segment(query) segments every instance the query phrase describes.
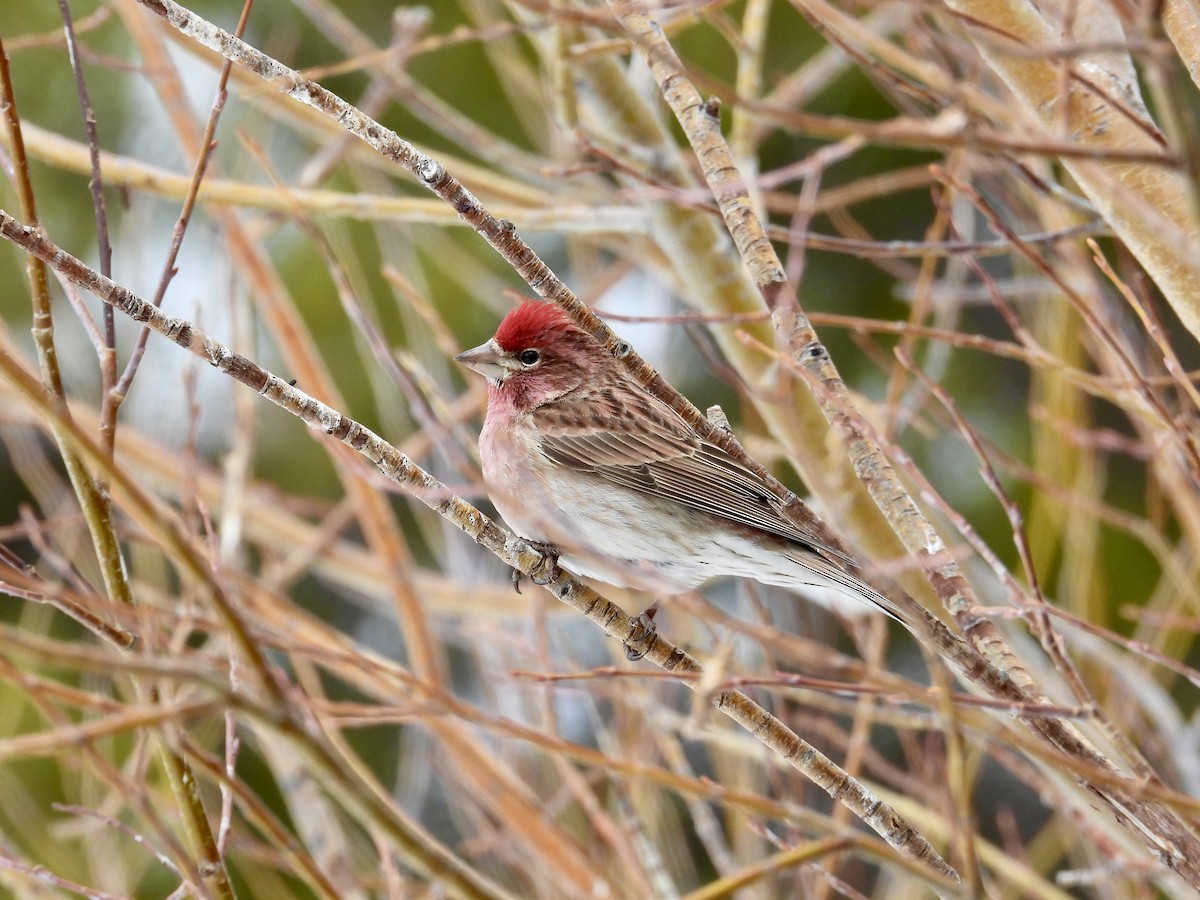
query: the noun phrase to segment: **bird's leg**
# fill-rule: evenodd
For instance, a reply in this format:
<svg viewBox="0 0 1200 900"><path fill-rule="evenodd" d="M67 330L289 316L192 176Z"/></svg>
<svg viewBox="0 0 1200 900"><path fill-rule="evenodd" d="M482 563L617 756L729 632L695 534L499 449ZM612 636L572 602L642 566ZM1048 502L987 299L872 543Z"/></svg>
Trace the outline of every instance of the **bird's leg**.
<svg viewBox="0 0 1200 900"><path fill-rule="evenodd" d="M556 568L560 551L552 543L525 539L524 543L532 550L541 555L550 573ZM514 589L518 594L522 593L519 587L524 574L514 566L511 570L511 578ZM544 586L553 578L553 574L549 574L542 579L530 574L530 579L535 585Z"/></svg>
<svg viewBox="0 0 1200 900"><path fill-rule="evenodd" d="M653 645L657 629L654 620L660 605L660 601L656 600L636 617L630 617L633 630L629 639L625 643L626 657L631 662L640 660L649 652Z"/></svg>

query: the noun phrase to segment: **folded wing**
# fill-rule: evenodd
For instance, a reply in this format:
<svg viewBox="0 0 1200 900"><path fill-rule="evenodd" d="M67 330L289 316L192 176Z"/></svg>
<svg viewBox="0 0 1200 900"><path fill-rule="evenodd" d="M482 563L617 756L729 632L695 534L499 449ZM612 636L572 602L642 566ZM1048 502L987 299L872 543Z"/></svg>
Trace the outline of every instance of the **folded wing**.
<svg viewBox="0 0 1200 900"><path fill-rule="evenodd" d="M782 517L781 504L754 473L719 447L699 439L685 421L666 406L647 399L638 399L638 408L630 410L631 396L623 395L620 403L606 392L586 392L573 403L557 402L551 410L535 410L544 455L557 465L591 473L622 487L675 502L691 509L756 529L853 565L854 560ZM597 409L612 409L613 415L595 414Z"/></svg>

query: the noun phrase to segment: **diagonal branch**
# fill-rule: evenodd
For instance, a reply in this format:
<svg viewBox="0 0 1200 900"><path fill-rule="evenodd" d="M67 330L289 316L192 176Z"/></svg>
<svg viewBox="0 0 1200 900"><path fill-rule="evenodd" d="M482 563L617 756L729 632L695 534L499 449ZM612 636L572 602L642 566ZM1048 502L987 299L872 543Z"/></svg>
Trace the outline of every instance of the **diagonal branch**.
<svg viewBox="0 0 1200 900"><path fill-rule="evenodd" d="M784 486L748 455L731 435L711 423L580 302L518 235L512 222L497 219L439 163L334 94L170 0L138 0L181 32L263 78L277 89L324 114L415 176L418 182L443 199L495 249L538 294L561 305L576 322L626 362L632 375L686 418L701 436L728 451L758 474L804 526L837 548L844 544ZM1037 735L1076 762L1095 767L1130 785L1128 792L1093 783L1087 785L1134 834L1193 885L1200 885L1200 843L1171 811L1138 796L1135 782L1065 722L1021 715L1020 720ZM1027 681L1016 683L1020 670L1008 664L997 667L914 602L908 604L915 627L929 644L967 679L982 687L990 696L1025 704L1038 700ZM869 425L844 404L837 408L846 430L862 442L860 476L869 483L888 473L880 470L881 455L865 453L871 442ZM946 566L944 553L928 560L931 579L940 592L961 602L969 598L969 588L956 566ZM801 355L802 367L833 393L840 382L819 340L801 344L813 353ZM1001 659L1009 654L995 629L973 612L974 603L962 602L960 615ZM878 486L882 505L904 504L906 495L893 475ZM261 385L269 399L303 397L280 382ZM929 555L929 537L921 533L928 525L918 518L915 549L921 559ZM780 330L789 335L800 324L795 307L781 304L786 318ZM503 546L485 544L478 520L459 526L497 554ZM617 637L625 641L633 629L623 621ZM441 498L421 498L440 511ZM336 429L343 420L336 413L328 428ZM367 443L364 430L353 433L353 439ZM465 503L461 515L480 515ZM410 462L401 456L404 465L393 472L409 471ZM776 291L769 276L762 283L770 291ZM769 261L760 270L770 276Z"/></svg>
<svg viewBox="0 0 1200 900"><path fill-rule="evenodd" d="M680 681L693 690L707 691L697 675L704 670L694 658L656 633L650 633L618 607L561 570L525 542L501 528L386 441L362 425L308 395L215 340L185 320L171 316L103 276L0 210L0 234L84 289L301 419L312 429L334 437L374 463L381 472L512 567L538 580L558 599L589 618L612 637L627 644L667 672L689 675ZM929 867L941 888L958 876L926 840L893 809L742 692L727 689L712 696L712 704L870 826L900 853Z"/></svg>

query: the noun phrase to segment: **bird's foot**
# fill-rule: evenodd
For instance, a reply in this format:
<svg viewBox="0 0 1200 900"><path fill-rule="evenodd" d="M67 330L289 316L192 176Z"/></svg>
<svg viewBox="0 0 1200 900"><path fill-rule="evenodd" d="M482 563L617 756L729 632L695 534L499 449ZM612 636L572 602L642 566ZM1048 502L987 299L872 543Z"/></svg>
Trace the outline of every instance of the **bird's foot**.
<svg viewBox="0 0 1200 900"><path fill-rule="evenodd" d="M559 555L558 549L551 543L524 539L525 545L543 557L543 562L538 568L543 569L546 574L542 577L531 574L530 579L535 585L544 586L552 580L557 566ZM520 583L525 574L516 568L512 568L511 573L512 584L516 593L521 594Z"/></svg>
<svg viewBox="0 0 1200 900"><path fill-rule="evenodd" d="M656 600L639 615L630 619L632 629L630 637L624 644L627 659L632 662L640 660L645 657L652 647L656 639L657 625L653 622L661 602Z"/></svg>

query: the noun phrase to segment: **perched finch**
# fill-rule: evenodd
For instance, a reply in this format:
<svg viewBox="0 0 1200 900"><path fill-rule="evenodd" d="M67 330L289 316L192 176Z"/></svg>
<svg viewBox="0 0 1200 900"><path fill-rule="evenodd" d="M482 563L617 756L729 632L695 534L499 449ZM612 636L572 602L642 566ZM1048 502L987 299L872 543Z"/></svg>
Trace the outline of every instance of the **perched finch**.
<svg viewBox="0 0 1200 900"><path fill-rule="evenodd" d="M527 301L507 314L491 340L455 358L488 380L488 404L479 444L484 478L492 501L508 525L525 538L552 546L564 568L576 575L660 595L682 593L718 576L738 576L802 591L807 584L831 587L895 616L893 604L845 569L855 562L783 518L778 501L761 479L722 449L701 439L683 418L629 377L623 365L552 303Z"/></svg>

